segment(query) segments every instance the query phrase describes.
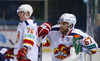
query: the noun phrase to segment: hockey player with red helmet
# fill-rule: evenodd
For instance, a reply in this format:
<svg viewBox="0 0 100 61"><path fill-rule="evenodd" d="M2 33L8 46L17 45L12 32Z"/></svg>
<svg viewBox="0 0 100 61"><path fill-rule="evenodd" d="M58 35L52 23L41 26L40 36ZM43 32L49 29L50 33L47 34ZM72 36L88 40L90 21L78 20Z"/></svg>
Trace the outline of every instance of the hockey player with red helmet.
<svg viewBox="0 0 100 61"><path fill-rule="evenodd" d="M61 17L60 17L58 22L59 24L52 27L51 31L48 33L49 34L45 36L46 40L47 40L44 46L46 45L50 46L48 45L51 45L51 49L52 61L60 61L64 59L69 56L70 56L70 47L74 46L73 45L73 38L75 38L80 37L80 41L79 42L76 43L78 44L80 42L81 44L82 50L80 51L85 52L89 54L93 54L96 53L98 46L94 39L92 37L80 30L75 28L74 27L77 21L76 22L76 18L74 14L67 13L63 13L65 14L61 15ZM41 30L41 32L37 31L41 34L42 32ZM43 31L45 34L46 32ZM45 39L44 40L45 42Z"/></svg>

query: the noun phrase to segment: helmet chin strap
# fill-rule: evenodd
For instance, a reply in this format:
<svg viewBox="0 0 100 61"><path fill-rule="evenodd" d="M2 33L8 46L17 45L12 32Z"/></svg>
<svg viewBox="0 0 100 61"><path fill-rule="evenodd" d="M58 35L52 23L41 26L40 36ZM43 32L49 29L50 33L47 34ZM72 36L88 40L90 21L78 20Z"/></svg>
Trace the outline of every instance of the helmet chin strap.
<svg viewBox="0 0 100 61"><path fill-rule="evenodd" d="M71 28L68 28L67 36L69 34L72 29L73 28L69 29Z"/></svg>
<svg viewBox="0 0 100 61"><path fill-rule="evenodd" d="M68 28L67 36L70 32L74 27L74 25L71 29L70 26L72 25L69 25Z"/></svg>
<svg viewBox="0 0 100 61"><path fill-rule="evenodd" d="M25 20L30 17L28 15L27 17L25 12L25 17L24 20Z"/></svg>

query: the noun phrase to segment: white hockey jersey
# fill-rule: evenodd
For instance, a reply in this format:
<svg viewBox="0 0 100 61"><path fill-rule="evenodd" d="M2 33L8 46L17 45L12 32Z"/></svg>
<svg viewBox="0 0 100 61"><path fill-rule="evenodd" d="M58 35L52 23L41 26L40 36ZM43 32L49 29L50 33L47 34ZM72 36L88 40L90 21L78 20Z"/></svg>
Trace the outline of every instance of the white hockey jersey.
<svg viewBox="0 0 100 61"><path fill-rule="evenodd" d="M67 56L71 54L70 53L69 50L72 45L73 47L73 36L76 35L80 35L81 37L80 41L82 46L85 48L81 51L83 51L88 52L86 51L90 52L90 50L96 50L98 47L97 43L94 41L94 39L85 33L78 29L73 29L70 34L66 35L62 35L64 34L60 33L59 28L60 30L59 26L56 26L52 28L52 29L47 36L47 39L48 43L51 43L51 49L52 61L60 61L66 57L69 57Z"/></svg>
<svg viewBox="0 0 100 61"><path fill-rule="evenodd" d="M20 22L18 26L17 30L16 43L14 47L14 55L17 55L20 48L24 47L22 46L27 46L28 48L27 58L31 60L32 61L37 61L38 53L37 40L37 25L32 19L28 19L27 21ZM15 59L14 61L16 61L16 56Z"/></svg>

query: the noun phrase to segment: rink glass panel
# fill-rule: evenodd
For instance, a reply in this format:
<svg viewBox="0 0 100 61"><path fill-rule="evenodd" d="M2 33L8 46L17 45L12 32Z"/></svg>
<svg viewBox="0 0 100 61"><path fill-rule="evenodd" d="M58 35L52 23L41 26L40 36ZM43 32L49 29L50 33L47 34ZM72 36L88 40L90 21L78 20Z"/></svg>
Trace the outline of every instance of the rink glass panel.
<svg viewBox="0 0 100 61"><path fill-rule="evenodd" d="M100 32L98 32L100 28L100 23L99 23L100 22L100 0L88 0L88 3L87 3L87 27L86 28L87 28L86 30L87 30L87 33L95 39L98 44L100 44L100 42L99 42L100 40L99 39L100 39L100 37L98 37L100 33ZM96 29L97 27L99 27L99 29ZM98 19L99 18L99 19ZM96 36L95 36L96 35ZM98 38L97 38L98 37Z"/></svg>

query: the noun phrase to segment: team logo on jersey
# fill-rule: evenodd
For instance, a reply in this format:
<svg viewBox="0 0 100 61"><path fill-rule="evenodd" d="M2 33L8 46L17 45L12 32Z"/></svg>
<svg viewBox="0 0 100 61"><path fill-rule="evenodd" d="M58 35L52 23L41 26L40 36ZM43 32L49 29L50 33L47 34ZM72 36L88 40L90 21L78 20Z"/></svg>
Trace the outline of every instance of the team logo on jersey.
<svg viewBox="0 0 100 61"><path fill-rule="evenodd" d="M59 47L54 49L54 53L55 57L59 59L63 59L67 57L69 54L70 56L70 51L69 50L65 45L61 44L58 46Z"/></svg>
<svg viewBox="0 0 100 61"><path fill-rule="evenodd" d="M27 37L35 39L35 35L31 34L27 34L26 32L25 37Z"/></svg>
<svg viewBox="0 0 100 61"><path fill-rule="evenodd" d="M69 41L70 38L68 37L66 37L66 41Z"/></svg>

